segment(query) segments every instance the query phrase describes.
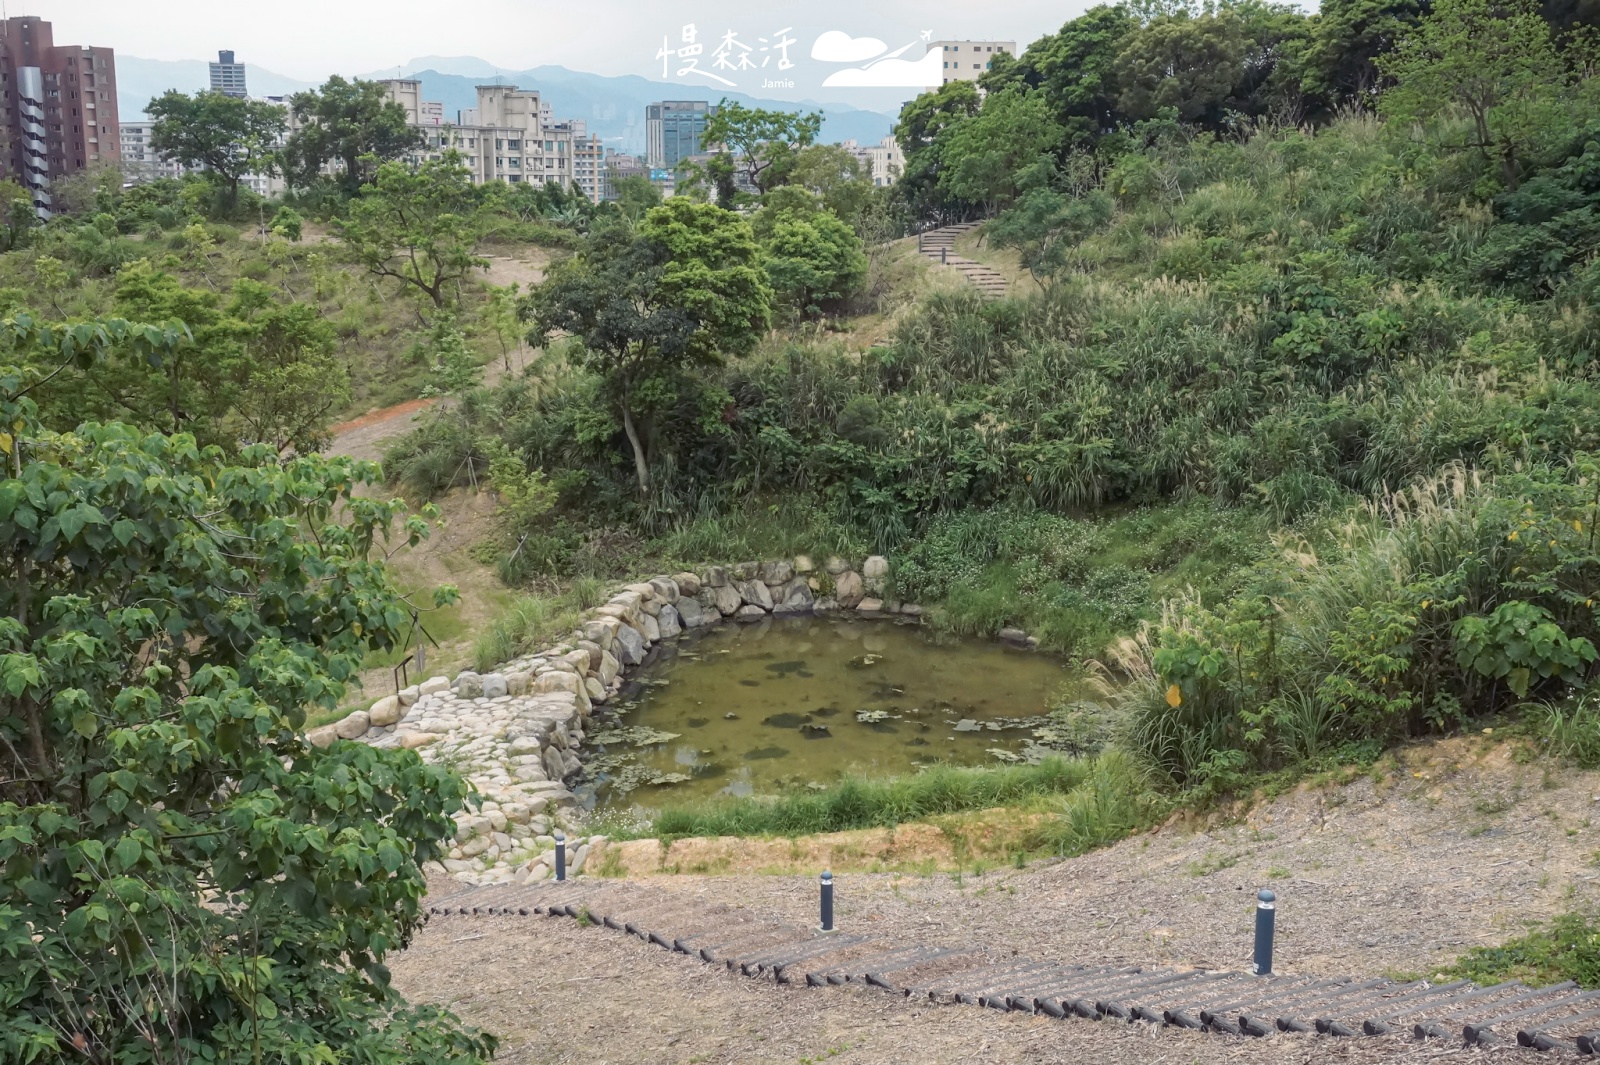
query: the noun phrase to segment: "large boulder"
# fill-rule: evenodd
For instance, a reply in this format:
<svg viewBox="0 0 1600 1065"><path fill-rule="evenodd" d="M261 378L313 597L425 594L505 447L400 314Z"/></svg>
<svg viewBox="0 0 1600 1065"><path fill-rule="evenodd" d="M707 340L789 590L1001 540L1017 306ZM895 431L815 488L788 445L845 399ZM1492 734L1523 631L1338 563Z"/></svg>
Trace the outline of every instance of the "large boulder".
<svg viewBox="0 0 1600 1065"><path fill-rule="evenodd" d="M653 586L647 582L639 582L625 586L625 591L639 594L642 601L649 601L655 598L656 592Z"/></svg>
<svg viewBox="0 0 1600 1065"><path fill-rule="evenodd" d="M764 611L771 611L773 604L773 598L770 590L764 582L752 579L739 581L737 588L740 596L746 606L755 606L760 608Z"/></svg>
<svg viewBox="0 0 1600 1065"><path fill-rule="evenodd" d="M863 582L865 591L871 595L880 596L885 592L889 570L889 562L884 556L873 556L866 559L862 569Z"/></svg>
<svg viewBox="0 0 1600 1065"><path fill-rule="evenodd" d="M593 667L592 659L589 651L580 648L569 652L562 656L561 660L569 664L581 676L590 672Z"/></svg>
<svg viewBox="0 0 1600 1065"><path fill-rule="evenodd" d="M661 631L657 617L645 614L641 619L643 635L648 642L653 643L658 642L661 637Z"/></svg>
<svg viewBox="0 0 1600 1065"><path fill-rule="evenodd" d="M701 627L708 623L708 618L704 609L696 599L688 598L681 598L677 604L676 608L683 626L690 629Z"/></svg>
<svg viewBox="0 0 1600 1065"><path fill-rule="evenodd" d="M728 570L721 566L712 566L707 569L702 583L705 587L716 588L727 586L730 582Z"/></svg>
<svg viewBox="0 0 1600 1065"><path fill-rule="evenodd" d="M483 696L487 698L498 698L508 694L508 683L504 674L496 672L483 675L482 680L482 688Z"/></svg>
<svg viewBox="0 0 1600 1065"><path fill-rule="evenodd" d="M748 581L756 578L760 568L760 562L743 562L735 564L732 568L732 576L735 581Z"/></svg>
<svg viewBox="0 0 1600 1065"><path fill-rule="evenodd" d="M616 656L610 650L602 653L601 663L597 673L597 677L603 685L609 686L620 670L620 664Z"/></svg>
<svg viewBox="0 0 1600 1065"><path fill-rule="evenodd" d="M669 603L663 606L661 614L657 620L661 639L670 639L679 635L682 630L679 612L673 604Z"/></svg>
<svg viewBox="0 0 1600 1065"><path fill-rule="evenodd" d="M566 776L566 767L559 751L554 745L544 748L542 759L546 774L551 780L560 781Z"/></svg>
<svg viewBox="0 0 1600 1065"><path fill-rule="evenodd" d="M731 616L737 612L744 603L738 588L730 583L711 587L715 607L722 616Z"/></svg>
<svg viewBox="0 0 1600 1065"><path fill-rule="evenodd" d="M592 672L598 669L603 649L596 643L586 640L579 640L578 649L587 653L588 657L587 672Z"/></svg>
<svg viewBox="0 0 1600 1065"><path fill-rule="evenodd" d="M807 582L802 578L795 578L785 585L775 590L773 614L789 614L810 613L814 606L814 596Z"/></svg>
<svg viewBox="0 0 1600 1065"><path fill-rule="evenodd" d="M811 557L807 555L803 555L794 556L793 563L795 573L801 575L807 575L813 573L816 567Z"/></svg>
<svg viewBox="0 0 1600 1065"><path fill-rule="evenodd" d="M861 576L853 571L846 571L836 577L833 597L842 608L849 609L853 608L861 601L865 594Z"/></svg>
<svg viewBox="0 0 1600 1065"><path fill-rule="evenodd" d="M784 585L794 578L795 571L791 562L779 560L760 564L759 579L770 587L776 587Z"/></svg>
<svg viewBox="0 0 1600 1065"><path fill-rule="evenodd" d="M682 572L674 575L672 579L677 586L681 597L693 597L699 594L702 584L700 577L690 572Z"/></svg>
<svg viewBox="0 0 1600 1065"><path fill-rule="evenodd" d="M643 602L641 606L641 621L646 617L654 617L658 616L661 608L664 604L659 600L653 598Z"/></svg>
<svg viewBox="0 0 1600 1065"><path fill-rule="evenodd" d="M402 711L400 699L396 694L378 700L367 710L370 726L385 727L395 724L400 718Z"/></svg>
<svg viewBox="0 0 1600 1065"><path fill-rule="evenodd" d="M841 575L850 570L850 565L848 561L837 556L832 556L825 562L825 569L828 574L836 577Z"/></svg>
<svg viewBox="0 0 1600 1065"><path fill-rule="evenodd" d="M614 638L615 632L615 625L608 625L603 619L597 618L584 623L582 627L584 639L599 646L603 650L609 649Z"/></svg>
<svg viewBox="0 0 1600 1065"><path fill-rule="evenodd" d="M457 675L453 686L456 693L460 698L467 699L477 698L483 696L483 683L480 675L471 671L463 671Z"/></svg>
<svg viewBox="0 0 1600 1065"><path fill-rule="evenodd" d="M419 686L413 685L399 691L396 695L401 706L407 708L415 704L420 697Z"/></svg>
<svg viewBox="0 0 1600 1065"><path fill-rule="evenodd" d="M440 693L450 690L451 684L449 678L442 676L436 676L426 680L418 686L419 696L426 696Z"/></svg>
<svg viewBox="0 0 1600 1065"><path fill-rule="evenodd" d="M582 690L582 679L576 672L570 672L553 670L537 677L532 690L536 693L544 693L562 691L571 693L575 695Z"/></svg>
<svg viewBox="0 0 1600 1065"><path fill-rule="evenodd" d="M759 606L751 605L746 605L739 610L736 617L739 622L754 622L763 620L768 617L768 613Z"/></svg>
<svg viewBox="0 0 1600 1065"><path fill-rule="evenodd" d="M335 726L327 725L307 731L307 739L314 747L325 748L329 746L339 738Z"/></svg>
<svg viewBox="0 0 1600 1065"><path fill-rule="evenodd" d="M595 675L587 678L584 683L586 691L592 703L604 703L607 697L606 689Z"/></svg>
<svg viewBox="0 0 1600 1065"><path fill-rule="evenodd" d="M356 711L333 725L335 733L341 739L354 740L364 735L371 726L369 716L366 711Z"/></svg>
<svg viewBox="0 0 1600 1065"><path fill-rule="evenodd" d="M529 689L533 674L526 671L515 671L506 674L507 694L513 696L520 696L526 694Z"/></svg>
<svg viewBox="0 0 1600 1065"><path fill-rule="evenodd" d="M630 626L624 626L619 631L614 650L620 652L618 656L622 664L629 666L636 666L643 662L646 652L646 646L642 634Z"/></svg>
<svg viewBox="0 0 1600 1065"><path fill-rule="evenodd" d="M680 590L675 580L665 576L658 576L650 579L649 583L654 590L656 597L664 604L673 604L680 598Z"/></svg>

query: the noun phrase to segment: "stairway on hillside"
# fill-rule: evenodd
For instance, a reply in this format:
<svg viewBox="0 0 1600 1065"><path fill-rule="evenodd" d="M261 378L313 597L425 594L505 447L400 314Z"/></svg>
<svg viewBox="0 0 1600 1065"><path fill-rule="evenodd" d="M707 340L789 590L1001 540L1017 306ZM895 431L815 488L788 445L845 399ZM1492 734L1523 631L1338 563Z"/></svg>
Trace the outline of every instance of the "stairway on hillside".
<svg viewBox="0 0 1600 1065"><path fill-rule="evenodd" d="M1008 284L1005 278L991 267L955 254L956 240L974 229L982 223L969 222L946 226L920 234L918 238L919 252L937 263L957 270L987 298L999 299L1007 296Z"/></svg>
<svg viewBox="0 0 1600 1065"><path fill-rule="evenodd" d="M428 899L430 917L449 920L576 918L746 975L796 987L870 986L928 1003L973 1005L1059 1018L1116 1019L1157 1031L1164 1026L1197 1029L1232 1037L1314 1032L1336 1037L1399 1036L1594 1054L1600 1041L1600 991L1580 991L1571 982L1535 989L1514 980L1484 988L1464 980L1434 983L1427 980L1326 978L1287 974L1259 977L1244 971L1162 968L1100 964L1090 957L1076 962L1042 962L973 946L957 947L849 932L827 934L766 918L753 912L626 881L586 880L577 882L486 886Z"/></svg>

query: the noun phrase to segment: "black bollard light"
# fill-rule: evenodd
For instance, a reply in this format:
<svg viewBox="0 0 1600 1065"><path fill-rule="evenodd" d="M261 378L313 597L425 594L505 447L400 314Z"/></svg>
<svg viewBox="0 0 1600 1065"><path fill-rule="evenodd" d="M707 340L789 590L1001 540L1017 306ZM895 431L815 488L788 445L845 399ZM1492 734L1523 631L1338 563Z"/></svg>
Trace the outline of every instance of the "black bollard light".
<svg viewBox="0 0 1600 1065"><path fill-rule="evenodd" d="M825 870L821 876L821 924L820 931L825 933L833 931L833 894L834 888L832 874Z"/></svg>
<svg viewBox="0 0 1600 1065"><path fill-rule="evenodd" d="M555 879L559 882L565 881L566 877L565 835L562 831L558 830L554 833L555 851Z"/></svg>
<svg viewBox="0 0 1600 1065"><path fill-rule="evenodd" d="M1258 894L1256 917L1254 961L1251 972L1259 976L1270 976L1272 972L1273 948L1274 944L1276 895L1271 890L1261 889Z"/></svg>
<svg viewBox="0 0 1600 1065"><path fill-rule="evenodd" d="M941 246L941 265L947 265L947 258L948 248Z"/></svg>

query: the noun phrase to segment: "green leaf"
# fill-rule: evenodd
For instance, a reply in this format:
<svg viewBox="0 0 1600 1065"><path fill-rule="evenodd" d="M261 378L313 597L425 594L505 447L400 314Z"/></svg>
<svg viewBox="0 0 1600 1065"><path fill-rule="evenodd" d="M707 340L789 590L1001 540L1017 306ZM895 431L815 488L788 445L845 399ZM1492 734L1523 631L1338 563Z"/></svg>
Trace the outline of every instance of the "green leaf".
<svg viewBox="0 0 1600 1065"><path fill-rule="evenodd" d="M98 721L95 715L90 711L85 710L76 712L72 716L72 723L74 731L86 739L94 737L98 730Z"/></svg>
<svg viewBox="0 0 1600 1065"><path fill-rule="evenodd" d="M124 836L117 844L115 848L115 855L123 870L128 871L133 869L139 861L142 854L142 848L138 840L130 836Z"/></svg>

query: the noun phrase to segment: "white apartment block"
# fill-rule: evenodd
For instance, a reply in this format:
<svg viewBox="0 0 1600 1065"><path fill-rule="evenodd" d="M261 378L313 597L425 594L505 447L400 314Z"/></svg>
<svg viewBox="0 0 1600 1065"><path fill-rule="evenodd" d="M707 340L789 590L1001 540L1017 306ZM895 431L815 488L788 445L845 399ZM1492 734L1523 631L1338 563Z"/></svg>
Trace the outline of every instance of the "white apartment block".
<svg viewBox="0 0 1600 1065"><path fill-rule="evenodd" d="M976 81L989 67L996 53L1015 55L1017 51L1016 41L936 41L927 46L930 51L943 51L943 84L959 80Z"/></svg>
<svg viewBox="0 0 1600 1065"><path fill-rule="evenodd" d="M583 123L553 121L549 105L542 101L538 92L505 85L477 86L477 107L459 112L456 125L444 122L441 104L422 100L419 80L391 79L383 82L390 98L404 107L409 123L423 132L424 144L410 161L436 160L451 147L460 152L475 184L498 180L514 183L558 183L567 188L577 179L575 142L587 132Z"/></svg>
<svg viewBox="0 0 1600 1065"><path fill-rule="evenodd" d="M904 171L904 156L894 135L888 135L875 146L862 147L854 139L841 142L841 146L861 163L868 177L876 187L886 187L894 184Z"/></svg>

